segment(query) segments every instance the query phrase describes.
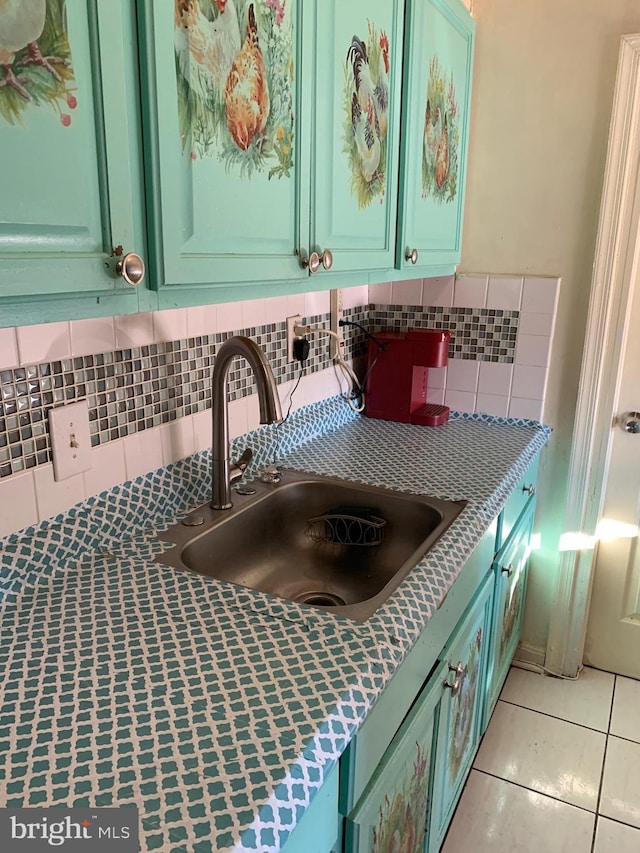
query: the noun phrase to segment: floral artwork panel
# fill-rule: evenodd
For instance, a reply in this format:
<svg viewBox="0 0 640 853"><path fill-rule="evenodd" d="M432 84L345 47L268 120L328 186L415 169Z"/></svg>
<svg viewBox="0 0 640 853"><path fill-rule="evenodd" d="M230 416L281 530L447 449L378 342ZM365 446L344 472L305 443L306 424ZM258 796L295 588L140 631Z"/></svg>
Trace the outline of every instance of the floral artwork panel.
<svg viewBox="0 0 640 853"><path fill-rule="evenodd" d="M454 785L457 779L465 756L468 750L472 734L480 667L482 656L482 648L483 630L479 628L469 648L469 654L462 674L460 687L452 702L453 727L450 733L450 744L448 768L450 784Z"/></svg>
<svg viewBox="0 0 640 853"><path fill-rule="evenodd" d="M345 85L344 104L344 152L347 156L350 173L350 190L360 209L367 208L375 199L383 204L386 185L387 126L389 105L389 78L390 62L388 37L384 30L378 30L372 22L368 20L368 32L364 40L354 34L348 48L344 68Z"/></svg>
<svg viewBox="0 0 640 853"><path fill-rule="evenodd" d="M195 160L199 158L213 158L224 164L226 171L234 169L247 179L257 172L266 172L268 179L290 177L293 166L294 116L293 99L294 66L293 61L293 17L291 0L175 0L175 55L180 133L183 152Z"/></svg>
<svg viewBox="0 0 640 853"><path fill-rule="evenodd" d="M11 125L23 123L30 108L48 105L58 113L61 124L66 128L72 124L71 113L78 105L67 25L65 0L5 0L0 5L0 116Z"/></svg>
<svg viewBox="0 0 640 853"><path fill-rule="evenodd" d="M460 138L459 123L459 113L453 75L442 68L439 58L435 56L430 60L429 77L427 84L423 144L422 173L422 198L431 198L440 203L449 203L455 199L457 193L458 163Z"/></svg>
<svg viewBox="0 0 640 853"><path fill-rule="evenodd" d="M428 745L416 743L416 751L413 765L409 765L409 772L403 777L402 781L385 799L379 809L377 826L372 829L370 853L389 853L389 851L402 851L402 853L421 853L424 847L425 827L425 817L427 813L429 776L430 751Z"/></svg>

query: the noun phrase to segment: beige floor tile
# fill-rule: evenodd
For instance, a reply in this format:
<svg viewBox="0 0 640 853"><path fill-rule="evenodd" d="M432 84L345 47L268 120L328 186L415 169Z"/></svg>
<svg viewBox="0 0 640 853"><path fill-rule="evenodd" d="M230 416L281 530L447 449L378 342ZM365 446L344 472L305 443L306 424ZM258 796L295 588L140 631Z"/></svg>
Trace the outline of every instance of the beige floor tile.
<svg viewBox="0 0 640 853"><path fill-rule="evenodd" d="M640 849L640 829L633 828L598 816L595 844L593 853L638 853Z"/></svg>
<svg viewBox="0 0 640 853"><path fill-rule="evenodd" d="M472 771L470 775L441 853L537 853L590 853L595 815L583 810L477 771Z"/></svg>
<svg viewBox="0 0 640 853"><path fill-rule="evenodd" d="M475 768L563 801L595 812L596 808L606 737L602 733L523 708L499 700L474 764Z"/></svg>
<svg viewBox="0 0 640 853"><path fill-rule="evenodd" d="M599 811L602 815L640 828L640 744L610 736L608 739Z"/></svg>
<svg viewBox="0 0 640 853"><path fill-rule="evenodd" d="M640 681L616 675L615 691L610 733L619 737L635 741L640 743Z"/></svg>
<svg viewBox="0 0 640 853"><path fill-rule="evenodd" d="M608 731L614 683L614 676L608 673L585 667L577 681L559 679L515 668L510 671L500 698L506 701L568 721L604 732Z"/></svg>

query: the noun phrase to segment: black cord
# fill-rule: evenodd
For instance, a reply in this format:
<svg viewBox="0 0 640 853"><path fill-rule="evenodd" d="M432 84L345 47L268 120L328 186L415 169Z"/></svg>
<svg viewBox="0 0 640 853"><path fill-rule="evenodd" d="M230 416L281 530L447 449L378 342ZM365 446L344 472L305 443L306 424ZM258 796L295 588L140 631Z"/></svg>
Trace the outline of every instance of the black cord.
<svg viewBox="0 0 640 853"><path fill-rule="evenodd" d="M281 434L278 430L286 423L291 413L293 397L300 383L301 379L304 374L305 366L304 362L300 362L300 371L296 382L289 396L289 405L286 416L276 425L277 429L276 434L277 441L276 442L276 447L274 453L274 464L280 456L280 442Z"/></svg>
<svg viewBox="0 0 640 853"><path fill-rule="evenodd" d="M357 322L342 319L338 322L340 326L351 326L359 328L360 330L378 346L380 350L384 351L388 351L388 344L383 343L371 333L361 324Z"/></svg>

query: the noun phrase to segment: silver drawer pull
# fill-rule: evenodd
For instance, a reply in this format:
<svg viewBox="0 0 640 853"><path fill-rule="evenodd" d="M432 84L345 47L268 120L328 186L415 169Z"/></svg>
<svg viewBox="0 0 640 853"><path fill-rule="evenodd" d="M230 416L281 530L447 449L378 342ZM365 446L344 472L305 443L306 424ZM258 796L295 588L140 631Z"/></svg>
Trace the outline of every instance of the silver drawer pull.
<svg viewBox="0 0 640 853"><path fill-rule="evenodd" d="M464 665L461 661L455 666L449 665L449 670L457 675L452 683L446 681L443 683L444 687L451 689L451 693L452 697L456 696L460 689L463 679L464 681L465 670Z"/></svg>
<svg viewBox="0 0 640 853"><path fill-rule="evenodd" d="M522 491L522 492L527 494L531 496L535 495L536 491L535 486L532 484L527 485L523 486Z"/></svg>
<svg viewBox="0 0 640 853"><path fill-rule="evenodd" d="M501 571L502 573L506 573L508 577L511 577L513 573L514 569L512 564L509 564L509 566L503 566L501 567Z"/></svg>

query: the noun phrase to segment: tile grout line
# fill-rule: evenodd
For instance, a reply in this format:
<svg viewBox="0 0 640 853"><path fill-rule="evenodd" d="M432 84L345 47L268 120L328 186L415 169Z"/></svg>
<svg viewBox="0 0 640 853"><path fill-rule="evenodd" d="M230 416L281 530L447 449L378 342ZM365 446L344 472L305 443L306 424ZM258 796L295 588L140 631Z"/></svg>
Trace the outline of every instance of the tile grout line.
<svg viewBox="0 0 640 853"><path fill-rule="evenodd" d="M513 785L518 788L538 795L586 813L595 817L597 816L595 812L582 806L580 806L544 792L531 788L513 780L505 778L473 766L472 770L503 782Z"/></svg>
<svg viewBox="0 0 640 853"><path fill-rule="evenodd" d="M506 704L507 704L527 710L540 715L563 722L594 732L607 736L608 732L570 720L559 716L535 709L529 707L510 700L498 699Z"/></svg>
<svg viewBox="0 0 640 853"><path fill-rule="evenodd" d="M614 680L610 703L609 716L605 741L605 746L602 763L596 806L596 818L594 823L594 827L592 840L591 853L595 853L595 848L602 795L604 775L610 732L614 706L617 681L617 676L614 674Z"/></svg>

